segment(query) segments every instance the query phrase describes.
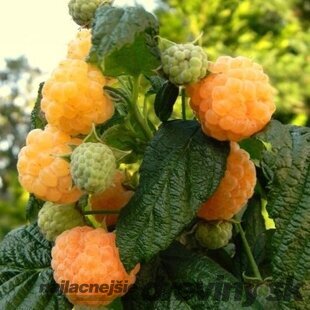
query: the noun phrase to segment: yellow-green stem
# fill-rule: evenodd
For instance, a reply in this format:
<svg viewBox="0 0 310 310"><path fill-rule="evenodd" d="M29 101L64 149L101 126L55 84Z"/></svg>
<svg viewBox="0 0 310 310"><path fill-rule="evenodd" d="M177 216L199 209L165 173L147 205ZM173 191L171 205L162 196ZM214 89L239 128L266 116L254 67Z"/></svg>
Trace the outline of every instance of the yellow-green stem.
<svg viewBox="0 0 310 310"><path fill-rule="evenodd" d="M133 88L134 86L133 92L132 105L131 107L135 117L140 126L143 130L145 134L148 139L152 139L153 135L153 133L150 128L148 124L148 120L143 117L140 110L138 105L139 89L141 77L141 75L140 75L135 79L134 83Z"/></svg>
<svg viewBox="0 0 310 310"><path fill-rule="evenodd" d="M185 120L186 120L186 93L184 88L182 86L181 92L182 108L182 119Z"/></svg>
<svg viewBox="0 0 310 310"><path fill-rule="evenodd" d="M234 224L236 228L236 229L240 234L243 245L244 248L249 262L253 273L256 278L262 281L263 280L258 267L256 263L249 245L245 235L245 233L242 227L241 223L236 223Z"/></svg>

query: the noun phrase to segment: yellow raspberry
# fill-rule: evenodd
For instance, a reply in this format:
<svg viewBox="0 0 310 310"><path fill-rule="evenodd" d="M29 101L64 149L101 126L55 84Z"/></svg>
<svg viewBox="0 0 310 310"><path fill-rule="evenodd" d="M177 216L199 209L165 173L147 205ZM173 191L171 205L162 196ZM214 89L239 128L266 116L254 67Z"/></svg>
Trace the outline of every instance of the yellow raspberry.
<svg viewBox="0 0 310 310"><path fill-rule="evenodd" d="M234 58L227 56L221 56L210 67L211 74L196 84L190 85L187 89L191 99L190 104L201 124L204 132L208 135L222 141L224 140L237 141L250 136L259 131L270 121L271 117L275 110L275 105L273 99L274 91L273 87L269 84L269 79L260 65L245 57L238 57Z"/></svg>
<svg viewBox="0 0 310 310"><path fill-rule="evenodd" d="M106 84L106 80L99 70L93 66L89 65L84 60L71 59L60 62L58 67L44 85L43 90L43 97L41 103L41 107L45 114L48 123L68 134L74 135L81 134L86 134L90 132L93 124L99 124L104 122L112 116L114 111L114 107L112 102L104 92L102 87Z"/></svg>
<svg viewBox="0 0 310 310"><path fill-rule="evenodd" d="M115 234L106 232L104 229L100 228L95 229L87 226L76 227L63 233L56 238L55 245L52 250L52 267L54 271L54 279L60 285L66 283L80 285L84 284L84 289L86 289L85 285L88 285L88 289L83 292L81 290L77 292L64 292L69 300L76 305L81 305L97 307L103 305L107 305L116 298L122 296L126 293L126 289L134 283L136 279L136 275L140 268L139 263L128 275L119 257L119 252L115 242ZM118 292L116 286L112 287L112 285L118 283L121 289ZM103 290L99 289L101 285L109 285Z"/></svg>
<svg viewBox="0 0 310 310"><path fill-rule="evenodd" d="M225 174L214 194L210 198L209 200L204 203L198 212L198 217L208 220L228 220L238 213L247 202L249 198L253 195L256 182L256 171L253 162L251 161L247 152L241 149L237 143L231 142L231 149L227 161L227 165Z"/></svg>
<svg viewBox="0 0 310 310"><path fill-rule="evenodd" d="M134 192L127 189L123 187L122 183L125 178L124 173L120 171L117 171L114 177L113 185L103 192L92 196L91 199L91 210L117 210L122 208L128 203L132 196L133 196ZM98 222L102 222L105 218L106 225L109 226L115 225L117 221L118 215L110 215L98 214L94 216Z"/></svg>
<svg viewBox="0 0 310 310"><path fill-rule="evenodd" d="M77 34L76 38L69 42L68 47L67 58L71 59L86 60L84 59L88 56L91 46L91 34L90 30L86 29L81 29Z"/></svg>
<svg viewBox="0 0 310 310"><path fill-rule="evenodd" d="M29 192L34 194L41 199L61 204L72 203L78 200L82 193L78 188L72 185L72 179L70 173L70 166L67 161L56 156L71 153L71 147L68 145L79 145L82 141L78 139L73 139L68 135L48 125L44 130L39 129L35 129L29 132L26 141L26 146L22 148L19 154L18 159L17 167L19 175L19 180L22 186Z"/></svg>

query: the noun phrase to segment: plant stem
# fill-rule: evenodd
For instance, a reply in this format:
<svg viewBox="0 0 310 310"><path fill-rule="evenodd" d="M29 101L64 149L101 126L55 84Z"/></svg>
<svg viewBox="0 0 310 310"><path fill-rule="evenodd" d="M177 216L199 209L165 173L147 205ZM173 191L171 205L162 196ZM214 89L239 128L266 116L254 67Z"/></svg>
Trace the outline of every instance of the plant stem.
<svg viewBox="0 0 310 310"><path fill-rule="evenodd" d="M242 241L247 257L252 269L254 276L260 280L263 280L258 267L256 263L249 245L245 235L245 233L242 227L241 223L236 223L234 224L237 230L238 231L239 231Z"/></svg>
<svg viewBox="0 0 310 310"><path fill-rule="evenodd" d="M108 214L106 215L113 214L119 214L120 212L120 210L118 209L116 210L95 210L87 211L83 211L83 215L101 214Z"/></svg>
<svg viewBox="0 0 310 310"><path fill-rule="evenodd" d="M153 135L153 133L150 128L147 122L147 119L144 118L141 113L138 105L139 89L141 77L141 75L140 75L135 79L134 83L133 87L134 87L133 91L133 95L131 107L135 117L140 126L143 130L145 134L148 139L152 139Z"/></svg>
<svg viewBox="0 0 310 310"><path fill-rule="evenodd" d="M145 119L147 119L148 111L148 106L147 108L148 101L147 103L148 96L144 96L143 107L143 115Z"/></svg>
<svg viewBox="0 0 310 310"><path fill-rule="evenodd" d="M182 119L185 120L186 120L186 95L185 90L182 86L181 92L182 108Z"/></svg>

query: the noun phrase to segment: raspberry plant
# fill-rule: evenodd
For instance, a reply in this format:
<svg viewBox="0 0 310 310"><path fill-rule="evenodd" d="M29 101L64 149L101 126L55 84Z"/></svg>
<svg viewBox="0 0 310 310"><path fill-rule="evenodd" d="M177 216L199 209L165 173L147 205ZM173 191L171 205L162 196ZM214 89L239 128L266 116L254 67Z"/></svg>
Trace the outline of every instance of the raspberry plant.
<svg viewBox="0 0 310 310"><path fill-rule="evenodd" d="M310 128L287 125L271 119L275 106L273 100L274 89L260 65L244 57L222 56L208 61L202 47L183 42L170 53L160 48L159 28L157 18L140 7L116 7L104 3L96 8L81 1L70 1L70 12L74 6L79 14L78 24L92 29L81 29L68 45L67 56L40 89L31 118L32 131L27 135L25 147L21 150L17 167L21 184L31 195L25 212L30 224L10 232L0 245L0 309L7 309L120 309L238 309L306 309L309 301L310 205ZM52 214L41 219L45 207L51 203L68 204L84 217L80 224L66 226L54 242L46 241L44 230L64 221L63 215ZM127 293L66 291L61 286L66 281L76 284L108 284L114 281L126 281L131 287ZM220 285L237 287L242 292L237 298L216 289ZM175 59L182 63L176 66Z"/></svg>

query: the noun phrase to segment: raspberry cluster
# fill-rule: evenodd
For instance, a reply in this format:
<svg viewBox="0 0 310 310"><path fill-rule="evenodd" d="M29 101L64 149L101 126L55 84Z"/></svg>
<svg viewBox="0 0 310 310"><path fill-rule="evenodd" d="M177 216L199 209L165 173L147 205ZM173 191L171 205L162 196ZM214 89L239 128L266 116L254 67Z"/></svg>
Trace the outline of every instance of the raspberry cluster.
<svg viewBox="0 0 310 310"><path fill-rule="evenodd" d="M27 135L26 144L20 152L17 164L20 182L27 191L46 201L38 215L38 226L47 240L56 242L52 254L53 258L52 263L56 282L60 284L62 280L68 280L73 283L106 283L110 281L124 281L128 288L135 280L135 275L139 269L139 265L128 275L120 261L114 233L107 233L102 229L95 229L85 226L85 220L83 216L73 203L77 202L85 191L89 193L105 192L107 198L113 192L117 207L123 207L125 194L121 193L120 198L114 189L109 189L115 178L119 191L121 186L116 174L116 160L111 149L102 143L83 142L74 136L87 135L86 142L94 125L100 124L108 120L114 113L114 105L102 88L106 83L106 79L97 68L85 62L91 46L91 32L83 28L68 45L67 59L63 60L45 83L42 92L41 108L48 123L44 130L34 129ZM125 291L120 293L92 295L69 294L68 298L75 304L85 306L100 306L108 304L115 298L124 295ZM71 1L82 7L86 5L90 9L100 2Z"/></svg>
<svg viewBox="0 0 310 310"><path fill-rule="evenodd" d="M75 39L69 42L67 59L61 62L58 67L44 85L42 92L41 109L45 114L48 124L44 130L34 130L28 134L26 145L19 154L18 164L19 180L24 188L44 200L62 204L72 203L78 200L82 193L73 183L70 171L70 165L61 156L71 154L73 145L81 144L81 140L71 137L78 135L87 134L91 131L93 124L102 123L110 118L114 112L113 103L103 90L106 80L98 69L86 63L85 58L89 51L91 43L91 35L90 30L80 30Z"/></svg>
<svg viewBox="0 0 310 310"><path fill-rule="evenodd" d="M97 68L86 62L91 46L91 30L81 29L75 38L68 45L67 57L58 65L44 85L42 92L41 108L48 123L44 130L36 129L29 133L26 140L26 146L21 149L17 165L20 183L29 192L46 201L38 215L38 226L46 239L55 242L52 252L52 265L55 280L60 286L66 282L83 285L111 284L107 289L80 290L65 292L66 296L77 308L84 307L99 308L112 302L115 298L123 296L134 282L140 268L139 264L128 274L121 261L115 239L115 233L108 232L101 228L94 228L86 226L85 218L77 208L77 202L85 192L89 195L90 208L94 211L101 210L103 214L95 214L97 221L105 224L111 231L117 220L117 215L105 215L104 211L118 210L124 207L133 196L133 192L123 187L124 174L117 170L116 158L112 150L106 145L100 142L91 142L93 137L90 133L94 125L102 124L111 118L114 113L114 105L103 89L108 81ZM232 236L232 224L228 221L241 210L253 194L256 181L256 171L248 153L240 148L237 142L261 130L269 121L275 109L273 98L274 90L261 66L244 57L220 57L210 66L207 56L202 48L191 43L185 44L173 44L162 51L161 59L163 72L174 85L185 85L190 98L190 104L205 134L222 141L230 140L230 149L225 174L216 190L207 202L203 203L197 214L200 219L195 232L195 236L200 245L209 249L217 249L227 245ZM112 1L106 0L69 0L69 12L76 23L84 27L90 27L98 6ZM114 288L115 283L123 285L121 290ZM134 98L138 97L138 92L133 91ZM88 135L84 142L79 138Z"/></svg>

